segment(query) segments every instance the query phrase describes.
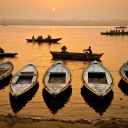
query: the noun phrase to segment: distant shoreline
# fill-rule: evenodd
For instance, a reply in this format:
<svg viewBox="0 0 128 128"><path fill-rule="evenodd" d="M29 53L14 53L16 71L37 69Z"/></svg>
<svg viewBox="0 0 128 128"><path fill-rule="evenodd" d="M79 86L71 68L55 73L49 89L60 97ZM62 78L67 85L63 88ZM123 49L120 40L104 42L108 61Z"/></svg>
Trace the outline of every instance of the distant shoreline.
<svg viewBox="0 0 128 128"><path fill-rule="evenodd" d="M35 25L40 26L38 25L43 26L128 26L128 20L117 20L119 19L115 20L117 19L113 20L41 20L25 19L0 19L0 25L6 26L11 25Z"/></svg>

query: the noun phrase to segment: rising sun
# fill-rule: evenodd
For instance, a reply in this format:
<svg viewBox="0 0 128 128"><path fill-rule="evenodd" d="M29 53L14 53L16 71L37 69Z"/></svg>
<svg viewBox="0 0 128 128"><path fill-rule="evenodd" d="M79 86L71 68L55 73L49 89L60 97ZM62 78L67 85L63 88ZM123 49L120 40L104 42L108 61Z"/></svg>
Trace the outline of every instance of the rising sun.
<svg viewBox="0 0 128 128"><path fill-rule="evenodd" d="M57 9L53 8L52 7L52 11L55 11Z"/></svg>

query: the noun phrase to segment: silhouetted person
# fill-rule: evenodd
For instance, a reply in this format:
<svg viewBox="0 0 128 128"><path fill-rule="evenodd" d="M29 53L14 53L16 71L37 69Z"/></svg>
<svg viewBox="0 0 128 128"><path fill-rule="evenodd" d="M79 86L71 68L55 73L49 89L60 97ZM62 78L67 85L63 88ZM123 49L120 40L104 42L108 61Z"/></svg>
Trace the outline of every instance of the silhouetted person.
<svg viewBox="0 0 128 128"><path fill-rule="evenodd" d="M86 52L88 53L88 51L91 55L92 53L91 46L89 46L89 50L88 48Z"/></svg>
<svg viewBox="0 0 128 128"><path fill-rule="evenodd" d="M4 53L4 51L0 46L0 53Z"/></svg>
<svg viewBox="0 0 128 128"><path fill-rule="evenodd" d="M65 45L61 48L62 52L61 50L62 53L66 53L66 51L67 47Z"/></svg>

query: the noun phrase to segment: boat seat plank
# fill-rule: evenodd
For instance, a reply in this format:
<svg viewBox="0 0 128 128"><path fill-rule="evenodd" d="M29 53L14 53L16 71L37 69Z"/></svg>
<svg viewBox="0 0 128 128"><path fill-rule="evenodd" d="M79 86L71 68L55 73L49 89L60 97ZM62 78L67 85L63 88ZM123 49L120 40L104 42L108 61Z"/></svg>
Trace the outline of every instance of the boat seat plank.
<svg viewBox="0 0 128 128"><path fill-rule="evenodd" d="M36 74L18 74L20 75L16 75L19 76L36 76Z"/></svg>

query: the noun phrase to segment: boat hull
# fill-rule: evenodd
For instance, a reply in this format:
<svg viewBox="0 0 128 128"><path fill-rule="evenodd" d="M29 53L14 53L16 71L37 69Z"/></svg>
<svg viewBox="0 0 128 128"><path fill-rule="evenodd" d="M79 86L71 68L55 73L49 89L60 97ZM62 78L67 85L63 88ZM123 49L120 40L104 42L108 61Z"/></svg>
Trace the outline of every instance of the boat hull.
<svg viewBox="0 0 128 128"><path fill-rule="evenodd" d="M103 54L104 53L96 54L98 53L88 54L82 53L68 52L64 53L60 52L53 51L49 52L52 54L53 58L53 59L57 59L72 60L96 60L100 59L100 58Z"/></svg>
<svg viewBox="0 0 128 128"><path fill-rule="evenodd" d="M123 64L119 70L119 75L120 73L121 78L124 82L128 84L128 60L127 62Z"/></svg>
<svg viewBox="0 0 128 128"><path fill-rule="evenodd" d="M101 32L101 35L128 35L128 32Z"/></svg>
<svg viewBox="0 0 128 128"><path fill-rule="evenodd" d="M83 85L91 92L96 95L100 97L104 97L106 95L112 90L113 80L113 79L110 73L105 67L101 65L96 61L93 62L93 63L86 68L83 72L82 77Z"/></svg>
<svg viewBox="0 0 128 128"><path fill-rule="evenodd" d="M14 68L13 64L11 63L13 62L8 61L7 62L1 63L0 66L0 82L1 82L7 78L7 77L11 75Z"/></svg>
<svg viewBox="0 0 128 128"><path fill-rule="evenodd" d="M26 39L28 43L29 42L43 42L56 43L62 39L63 38L56 38L52 39Z"/></svg>
<svg viewBox="0 0 128 128"><path fill-rule="evenodd" d="M0 57L14 57L19 53L0 53Z"/></svg>
<svg viewBox="0 0 128 128"><path fill-rule="evenodd" d="M58 62L54 64L49 68L48 69L45 73L43 79L44 87L48 93L55 97L63 92L70 86L71 80L71 74L67 67L63 64L61 63L63 62Z"/></svg>
<svg viewBox="0 0 128 128"><path fill-rule="evenodd" d="M29 90L37 83L38 77L38 72L35 66L31 63L30 63L25 66L14 75L10 82L10 91L11 95L17 97L25 93Z"/></svg>

